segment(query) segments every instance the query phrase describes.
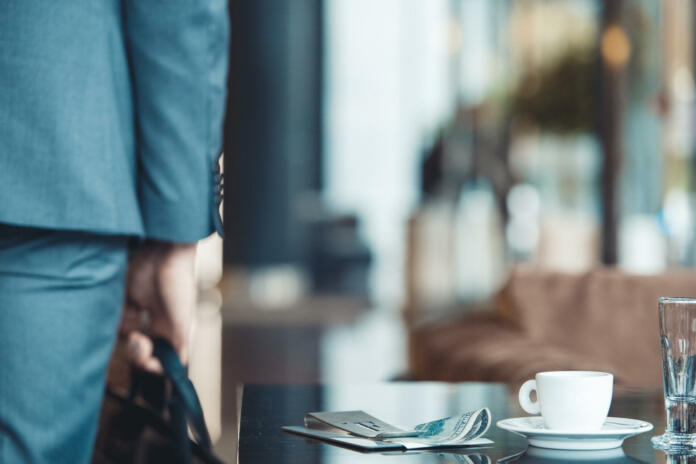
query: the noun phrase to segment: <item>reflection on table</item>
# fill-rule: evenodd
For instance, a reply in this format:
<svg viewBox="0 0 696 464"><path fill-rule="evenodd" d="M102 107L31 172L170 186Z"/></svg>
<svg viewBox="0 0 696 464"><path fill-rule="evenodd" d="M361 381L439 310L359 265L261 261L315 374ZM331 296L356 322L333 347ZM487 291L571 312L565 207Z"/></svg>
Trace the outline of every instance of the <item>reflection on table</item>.
<svg viewBox="0 0 696 464"><path fill-rule="evenodd" d="M664 430L664 407L662 395L658 392L623 392L615 395L610 412L611 417L635 418L650 422L655 426L653 431L627 439L622 448L599 451L566 451L531 448L523 437L502 430L493 425L486 436L494 441L495 445L489 448L438 450L416 452L362 453L283 433L280 428L284 425L302 425L305 413L313 411L363 410L387 422L404 427L482 407L490 407L494 422L504 418L525 416L518 406L516 390L501 384L471 383L454 384L421 382L397 382L359 385L244 385L242 404L238 457L240 464L260 463L289 464L299 463L332 464L365 463L431 464L460 463L484 464L501 462L538 463L563 462L586 463L635 463L696 464L696 457L668 456L650 446L650 437Z"/></svg>

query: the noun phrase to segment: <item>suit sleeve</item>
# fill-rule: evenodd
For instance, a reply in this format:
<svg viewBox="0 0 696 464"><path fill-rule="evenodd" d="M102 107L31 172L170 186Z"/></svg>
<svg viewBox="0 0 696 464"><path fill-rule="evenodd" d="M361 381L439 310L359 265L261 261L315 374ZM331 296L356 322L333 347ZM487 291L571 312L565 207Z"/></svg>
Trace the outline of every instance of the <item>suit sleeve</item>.
<svg viewBox="0 0 696 464"><path fill-rule="evenodd" d="M137 139L138 173L138 195L146 237L181 242L196 241L216 231L222 233L218 209L222 194L221 178L218 166L226 92L229 32L227 0L124 0L124 29L132 75Z"/></svg>

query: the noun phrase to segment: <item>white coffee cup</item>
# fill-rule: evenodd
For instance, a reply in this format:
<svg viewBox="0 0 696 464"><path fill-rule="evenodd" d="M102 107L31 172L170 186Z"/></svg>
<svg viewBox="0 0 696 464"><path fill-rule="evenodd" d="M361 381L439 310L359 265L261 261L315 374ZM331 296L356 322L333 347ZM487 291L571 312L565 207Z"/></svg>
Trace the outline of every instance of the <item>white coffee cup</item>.
<svg viewBox="0 0 696 464"><path fill-rule="evenodd" d="M523 410L530 414L541 414L547 429L552 429L584 432L600 430L608 414L613 390L613 375L608 373L587 371L550 371L536 374L535 379L526 381L519 390L519 401ZM537 402L531 402L530 395L535 389L537 393Z"/></svg>

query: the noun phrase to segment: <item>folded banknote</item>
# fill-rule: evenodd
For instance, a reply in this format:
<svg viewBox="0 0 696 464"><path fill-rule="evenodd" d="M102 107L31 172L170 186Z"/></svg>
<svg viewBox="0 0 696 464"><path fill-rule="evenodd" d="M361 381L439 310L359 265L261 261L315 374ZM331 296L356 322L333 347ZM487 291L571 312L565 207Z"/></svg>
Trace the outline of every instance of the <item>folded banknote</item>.
<svg viewBox="0 0 696 464"><path fill-rule="evenodd" d="M362 411L322 412L315 412L305 415L305 427L282 427L286 431L344 445L368 449L394 449L395 447L409 449L470 446L484 446L494 442L483 437L491 425L491 415L488 407L461 414L420 424L410 428L396 427Z"/></svg>

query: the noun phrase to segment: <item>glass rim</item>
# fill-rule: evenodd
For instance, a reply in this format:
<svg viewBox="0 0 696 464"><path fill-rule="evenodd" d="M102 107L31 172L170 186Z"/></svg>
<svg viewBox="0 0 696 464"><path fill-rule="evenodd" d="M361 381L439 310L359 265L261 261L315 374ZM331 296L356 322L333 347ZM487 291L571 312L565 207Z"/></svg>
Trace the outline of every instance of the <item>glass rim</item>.
<svg viewBox="0 0 696 464"><path fill-rule="evenodd" d="M692 297L660 297L658 301L660 305L665 304L688 304L686 303L696 304L696 298Z"/></svg>

